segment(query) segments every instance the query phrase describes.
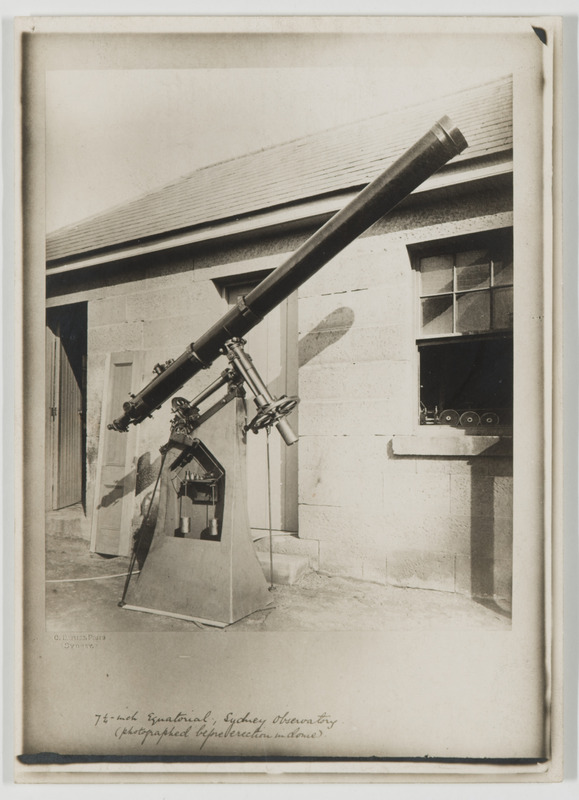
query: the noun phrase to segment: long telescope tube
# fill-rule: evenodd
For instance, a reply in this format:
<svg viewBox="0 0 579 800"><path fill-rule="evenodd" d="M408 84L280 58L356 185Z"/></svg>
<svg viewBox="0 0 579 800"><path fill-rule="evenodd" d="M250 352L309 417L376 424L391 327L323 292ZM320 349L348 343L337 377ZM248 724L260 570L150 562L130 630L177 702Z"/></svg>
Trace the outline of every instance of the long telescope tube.
<svg viewBox="0 0 579 800"><path fill-rule="evenodd" d="M243 337L273 309L351 242L392 209L416 188L468 145L462 133L448 117L444 116L407 151L364 189L346 206L321 227L281 265L255 287L161 373L134 397L123 405L124 414L107 427L120 431L127 431L129 424L138 424L150 415L202 369L209 367L221 353L225 342L236 337Z"/></svg>

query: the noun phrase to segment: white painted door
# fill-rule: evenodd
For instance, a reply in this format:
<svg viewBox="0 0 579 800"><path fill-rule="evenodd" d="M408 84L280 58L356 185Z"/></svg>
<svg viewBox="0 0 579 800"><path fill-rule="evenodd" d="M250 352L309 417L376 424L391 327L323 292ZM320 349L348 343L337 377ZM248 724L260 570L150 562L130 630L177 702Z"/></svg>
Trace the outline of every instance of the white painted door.
<svg viewBox="0 0 579 800"><path fill-rule="evenodd" d="M101 424L91 537L91 552L110 555L130 555L132 546L132 535L131 524L134 507L134 496L136 481L136 463L138 438L137 426L131 426L127 433L119 433L108 429L108 423L112 420L131 392L136 392L142 381L141 351L113 352L108 358L105 373L105 388L101 416Z"/></svg>
<svg viewBox="0 0 579 800"><path fill-rule="evenodd" d="M298 357L297 292L267 315L265 319L248 334L246 348L262 378L274 396L286 395L293 396L298 394ZM296 533L298 529L298 496L297 473L299 443L287 447L274 427L269 437L271 489L272 527L274 531ZM248 504L250 524L255 536L263 535L268 529L267 436L265 430L257 434L249 433L247 446ZM229 304L234 305L239 297L247 294L257 283L246 283L228 286L226 296ZM287 417L294 431L298 435L298 408ZM252 418L256 410L251 394L248 390L247 399L248 419Z"/></svg>

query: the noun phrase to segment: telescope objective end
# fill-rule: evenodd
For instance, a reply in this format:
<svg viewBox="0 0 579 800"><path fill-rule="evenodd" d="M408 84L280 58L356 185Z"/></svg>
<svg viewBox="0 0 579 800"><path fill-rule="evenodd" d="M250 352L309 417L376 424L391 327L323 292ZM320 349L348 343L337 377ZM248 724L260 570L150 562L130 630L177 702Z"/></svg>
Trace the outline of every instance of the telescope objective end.
<svg viewBox="0 0 579 800"><path fill-rule="evenodd" d="M433 131L442 142L447 145L450 143L454 154L459 154L468 147L468 143L460 130L448 116L445 115L437 121L433 127Z"/></svg>

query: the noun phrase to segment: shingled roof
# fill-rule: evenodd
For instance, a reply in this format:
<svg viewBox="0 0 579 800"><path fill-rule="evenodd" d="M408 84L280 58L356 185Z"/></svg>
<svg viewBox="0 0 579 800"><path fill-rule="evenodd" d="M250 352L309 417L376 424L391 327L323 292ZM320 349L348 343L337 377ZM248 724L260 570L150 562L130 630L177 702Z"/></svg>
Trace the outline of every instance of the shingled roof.
<svg viewBox="0 0 579 800"><path fill-rule="evenodd" d="M321 197L341 191L363 187L398 157L440 117L447 113L466 136L469 146L452 164L479 159L512 150L512 80L506 78L400 111L384 113L362 121L345 125L205 167L121 206L58 230L47 237L47 262L54 262L112 248L149 241L153 238L192 230L201 226L238 218L265 210Z"/></svg>

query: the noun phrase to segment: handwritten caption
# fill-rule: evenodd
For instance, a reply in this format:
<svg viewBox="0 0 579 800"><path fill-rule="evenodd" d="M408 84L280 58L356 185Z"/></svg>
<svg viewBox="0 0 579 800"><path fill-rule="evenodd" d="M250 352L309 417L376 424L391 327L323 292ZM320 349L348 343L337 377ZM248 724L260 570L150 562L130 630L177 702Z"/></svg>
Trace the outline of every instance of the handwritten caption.
<svg viewBox="0 0 579 800"><path fill-rule="evenodd" d="M210 743L218 740L261 739L315 740L327 735L339 722L325 712L309 716L296 716L285 710L271 717L255 715L249 712L241 713L228 712L220 716L210 710L203 713L189 712L180 712L167 716L159 715L153 712L142 713L138 711L122 714L101 712L94 715L96 727L106 726L117 740L142 746L153 743L159 745L162 741L189 740L201 751Z"/></svg>

